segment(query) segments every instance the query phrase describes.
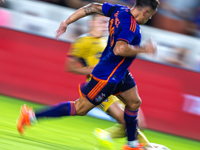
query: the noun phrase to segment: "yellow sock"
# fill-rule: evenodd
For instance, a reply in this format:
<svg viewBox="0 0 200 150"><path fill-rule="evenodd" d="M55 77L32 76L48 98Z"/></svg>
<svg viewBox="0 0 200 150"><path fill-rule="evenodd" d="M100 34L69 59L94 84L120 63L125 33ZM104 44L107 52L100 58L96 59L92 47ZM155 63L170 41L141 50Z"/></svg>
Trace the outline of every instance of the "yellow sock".
<svg viewBox="0 0 200 150"><path fill-rule="evenodd" d="M139 143L148 144L149 142L145 135L144 134L140 129L137 129L138 135L138 137Z"/></svg>
<svg viewBox="0 0 200 150"><path fill-rule="evenodd" d="M109 128L105 129L105 131L109 132L111 136L111 138L119 138L126 137L126 134L124 128L121 124L117 124Z"/></svg>

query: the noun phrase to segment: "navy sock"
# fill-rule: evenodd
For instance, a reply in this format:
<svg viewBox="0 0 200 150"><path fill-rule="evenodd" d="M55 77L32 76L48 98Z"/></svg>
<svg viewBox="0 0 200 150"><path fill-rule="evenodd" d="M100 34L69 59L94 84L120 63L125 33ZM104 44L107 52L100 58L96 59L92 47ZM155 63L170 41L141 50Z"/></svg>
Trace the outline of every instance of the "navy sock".
<svg viewBox="0 0 200 150"><path fill-rule="evenodd" d="M137 140L137 116L138 110L136 111L131 111L126 108L125 109L124 114L124 118L126 123L126 127L127 131L126 129L128 141L132 141Z"/></svg>
<svg viewBox="0 0 200 150"><path fill-rule="evenodd" d="M36 111L35 115L38 120L38 118L49 117L57 117L68 116L72 116L76 114L75 105L75 103L73 102L63 102L61 103L60 103L56 105L51 106L39 111Z"/></svg>

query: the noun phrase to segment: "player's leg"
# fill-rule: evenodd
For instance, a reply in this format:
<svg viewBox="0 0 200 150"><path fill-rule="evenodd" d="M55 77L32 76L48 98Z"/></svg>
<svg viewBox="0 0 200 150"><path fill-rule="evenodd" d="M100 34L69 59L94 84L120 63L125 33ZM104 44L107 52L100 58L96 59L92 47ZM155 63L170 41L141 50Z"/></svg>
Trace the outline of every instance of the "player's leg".
<svg viewBox="0 0 200 150"><path fill-rule="evenodd" d="M89 82L88 84L82 84L79 88L80 93L81 97L79 99L74 102L63 102L53 106L45 107L41 110L39 110L34 113L33 112L28 106L22 106L19 119L18 118L17 124L17 128L20 134L22 134L24 131L24 126L32 124L31 123L31 121L48 117L55 117L70 116L79 115L83 115L87 114L88 111L94 107L96 106L82 96L81 88L85 88L88 92L89 91L91 90L89 85L94 84Z"/></svg>
<svg viewBox="0 0 200 150"><path fill-rule="evenodd" d="M112 129L108 131L107 130L106 128L105 130L98 128L96 128L93 133L97 139L98 145L100 149L104 149L111 150L115 149L114 146L113 140L111 140L117 136L120 137L122 137L121 134L125 134L125 130L124 127L126 127L121 124L124 124L125 126L125 122L123 117L124 115L123 110L123 106L119 106L120 100L115 96L112 95L108 97L108 99L103 102L99 105L102 110L111 116L119 122L122 123L117 125L120 125L122 127L121 130L118 130L119 128L115 127L117 128L117 130L113 129L112 131ZM113 128L115 128L114 126ZM124 135L123 137L125 137Z"/></svg>
<svg viewBox="0 0 200 150"><path fill-rule="evenodd" d="M115 119L116 119L116 121L124 126L125 129L124 113L124 110L125 104L116 97L117 96L112 95L110 96L109 96L107 100L106 100L100 104L100 108L105 112L111 116ZM141 131L142 130L146 128L146 122L145 117L141 108L140 108L138 112L138 127Z"/></svg>
<svg viewBox="0 0 200 150"><path fill-rule="evenodd" d="M134 86L134 87L121 93L118 97L122 100L123 100L126 105L125 108L124 113L124 117L126 124L128 144L129 147L133 147L133 148L138 146L137 133L137 120L138 110L141 104L141 100L137 92L137 86Z"/></svg>
<svg viewBox="0 0 200 150"><path fill-rule="evenodd" d="M98 105L103 101L109 96L111 95L112 90L115 86L115 84L109 84L103 80L96 80L92 78L88 83L81 84L79 87L79 91L81 96L79 99L74 102L63 102L59 104L50 107L46 107L40 111L37 111L34 115L33 111L26 106L22 107L20 116L17 122L17 127L19 132L22 133L24 132L24 126L29 125L30 125L31 120L34 120L46 117L61 117L63 116L86 115L88 111ZM102 87L103 88L98 88L98 87Z"/></svg>
<svg viewBox="0 0 200 150"><path fill-rule="evenodd" d="M117 94L117 97L125 104L124 115L124 119L126 123L126 129L128 144L128 146L123 147L124 150L129 149L138 149L137 146L138 146L137 131L137 122L138 110L141 104L141 100L139 96L137 91L137 87L135 82L131 74L130 74L128 70L123 80L118 85L118 86L114 92L114 94Z"/></svg>
<svg viewBox="0 0 200 150"><path fill-rule="evenodd" d="M82 116L87 114L88 111L92 109L92 108L96 106L94 105L87 100L87 99L80 97L79 99L74 102L75 101L62 102L58 104L50 106L47 106L39 110L37 110L36 109L35 114L32 109L27 106L26 105L22 106L19 119L18 118L17 125L18 131L19 131L21 135L24 131L24 126L29 125L37 120L44 118L53 118L65 116L71 116L78 115Z"/></svg>
<svg viewBox="0 0 200 150"><path fill-rule="evenodd" d="M45 118L51 117L51 118L55 117L70 116L78 115L82 116L88 114L86 113L94 107L95 107L94 105L90 103L87 99L80 97L79 99L74 102L75 101L62 102L58 104L49 107L45 107L44 109L39 110L35 112L35 117L38 119L46 117Z"/></svg>
<svg viewBox="0 0 200 150"><path fill-rule="evenodd" d="M117 120L121 124L117 124L109 128L105 129L104 130L99 128L95 129L94 134L97 137L100 147L106 147L107 149L111 149L112 144L112 140L111 139L115 138L119 138L126 137L125 127L123 125L121 125L125 123L124 118L124 103L123 103L115 96L112 95L108 97L108 99L101 104L100 105L103 110ZM145 135L140 131L142 130L137 129L138 137L138 141L144 145L145 145L149 146L149 142ZM140 115L140 109L139 112L138 117L144 117L142 112ZM143 120L143 121L139 123L142 123L146 120Z"/></svg>
<svg viewBox="0 0 200 150"><path fill-rule="evenodd" d="M103 141L109 141L111 136L112 140L114 138L119 138L126 137L125 126L121 124L125 124L124 117L124 103L121 102L116 96L112 95L108 97L108 99L101 104L100 105L103 110L117 120L120 124L117 124L109 128L103 130L98 128L95 132L97 136L97 138L99 138L104 137L101 140L101 143L105 143ZM138 131L138 139L139 143L145 144L149 143L149 142L146 137L139 128ZM141 124L137 124L144 128L147 125L142 123L145 123L145 118L140 108L138 115L138 120L142 120L138 122ZM100 136L100 135L104 135L105 136ZM107 136L107 140L106 138Z"/></svg>
<svg viewBox="0 0 200 150"><path fill-rule="evenodd" d="M81 97L77 100L74 102L63 102L53 106L45 107L41 110L37 111L34 113L32 109L31 109L27 106L26 105L22 106L19 119L18 118L17 124L17 128L20 134L22 134L24 131L24 126L31 125L31 122L35 122L35 120L40 119L46 117L56 117L80 115L85 115L88 111L94 107L96 106L94 105L87 100L87 99L82 96L82 94L84 93L80 92ZM87 84L83 84L79 87L79 91L81 91L81 88L86 88L89 92L90 88L85 85L89 85L89 83Z"/></svg>
<svg viewBox="0 0 200 150"><path fill-rule="evenodd" d="M121 138L126 137L126 133L123 126L120 124L115 124L115 125L111 127L104 130L102 131L105 131L109 133L112 139L113 138ZM142 131L138 128L137 131L138 135L138 139L139 143L146 145L146 144L148 145L150 143L147 138Z"/></svg>
<svg viewBox="0 0 200 150"><path fill-rule="evenodd" d="M125 128L126 128L125 124L124 115L124 105L116 96L113 95L109 96L108 101L109 102L105 102L101 103L104 104L103 110L115 119L116 119L116 121L120 124L117 124L112 127L105 129L105 131L109 132L111 137L114 138L119 138L126 137ZM106 108L108 109L105 109Z"/></svg>
<svg viewBox="0 0 200 150"><path fill-rule="evenodd" d="M150 142L149 142L147 138L142 131L138 128L137 130L138 138L139 143L145 145L143 146L148 145L149 145Z"/></svg>
<svg viewBox="0 0 200 150"><path fill-rule="evenodd" d="M110 115L111 116L115 119L116 119L117 122L124 126L125 129L124 113L124 105L116 96L112 95L108 97L108 101L101 102L103 103L100 106L102 107L103 111Z"/></svg>
<svg viewBox="0 0 200 150"><path fill-rule="evenodd" d="M126 136L125 129L126 128L125 125L124 114L124 110L125 104L119 100L116 96L112 95L108 97L108 99L101 103L100 106L104 112L105 112L111 116L119 122L121 124L117 124L112 127L105 129L103 129L111 134L109 135L113 138L121 138ZM146 128L146 123L144 115L141 108L140 107L138 114L138 128L141 130L145 128ZM138 139L140 143L145 143L142 141L146 141L146 137L144 136L139 136ZM140 132L141 134L141 131Z"/></svg>

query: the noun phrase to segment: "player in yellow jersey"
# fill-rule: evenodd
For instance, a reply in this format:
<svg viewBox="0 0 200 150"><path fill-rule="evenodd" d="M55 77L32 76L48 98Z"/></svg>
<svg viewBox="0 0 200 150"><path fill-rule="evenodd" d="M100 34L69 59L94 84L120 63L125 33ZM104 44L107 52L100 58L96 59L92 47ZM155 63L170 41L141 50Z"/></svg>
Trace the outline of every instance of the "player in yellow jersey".
<svg viewBox="0 0 200 150"><path fill-rule="evenodd" d="M92 71L94 66L98 63L102 53L106 45L107 40L104 36L105 33L107 28L106 28L108 20L106 17L96 14L97 15L93 15L93 17L89 24L91 27L89 32L80 36L73 42L67 58L66 61L66 71L84 75L87 75L87 80L90 80L90 75L89 75ZM114 149L112 143L108 139L124 137L126 136L124 128L123 105L121 101L115 96L111 95L108 99L109 100L105 101L101 104L100 105L103 110L104 111L109 114L114 118L121 124L118 124L113 127L109 128L105 130L99 129L95 129L94 133L99 139L100 144L102 144L101 149L103 149L103 147L107 149ZM141 131L138 128L139 135L139 139L140 143L148 143L148 142L147 138L143 135ZM145 124L144 117L142 116L142 112L140 112L139 126L143 128L144 128Z"/></svg>

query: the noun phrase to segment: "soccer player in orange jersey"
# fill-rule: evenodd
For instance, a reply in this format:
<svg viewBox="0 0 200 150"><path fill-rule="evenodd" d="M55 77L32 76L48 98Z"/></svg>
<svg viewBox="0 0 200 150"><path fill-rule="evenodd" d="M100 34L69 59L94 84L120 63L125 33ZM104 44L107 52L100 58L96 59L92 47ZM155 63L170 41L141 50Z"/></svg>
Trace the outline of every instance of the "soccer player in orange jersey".
<svg viewBox="0 0 200 150"><path fill-rule="evenodd" d="M56 117L80 115L86 115L89 110L100 104L111 95L117 95L118 98L125 103L124 117L127 135L127 144L123 146L122 150L143 150L138 143L137 134L137 120L138 110L141 104L141 100L138 94L136 83L128 69L128 68L138 53L156 53L156 45L149 39L144 45L140 45L141 39L140 24L145 24L156 12L159 4L159 0L137 0L135 5L131 8L120 5L114 5L110 3L91 3L77 10L67 19L62 22L57 32L56 39L67 30L68 25L83 17L96 13L110 17L109 24L109 36L106 48L105 49L98 64L94 68L91 74L92 77L90 81L80 85L79 89L81 97L74 102L63 102L59 104L34 113L26 106L22 107L20 117L17 123L17 125L19 132L23 132L24 126L29 125L34 118L38 119L46 117Z"/></svg>
<svg viewBox="0 0 200 150"><path fill-rule="evenodd" d="M108 21L108 17L103 16L98 14L94 14L89 22L90 27L88 32L79 36L71 45L70 51L68 53L66 61L66 71L78 74L86 75L87 80L88 82L91 78L90 74L99 61L102 53L106 46L107 39L105 36L105 32L107 31ZM114 149L114 145L112 141L112 138L126 137L125 128L125 123L123 115L124 115L123 108L124 110L124 105L116 96L112 95L99 105L102 110L110 115L117 120L121 124L117 124L114 126L104 130L98 128L94 130L94 135L97 137L100 148L104 147L107 149ZM145 128L146 124L145 119L140 108L138 118L139 116L138 122L139 128ZM138 138L139 142L144 144L149 142L142 132L138 128ZM100 135L105 134L102 136Z"/></svg>

